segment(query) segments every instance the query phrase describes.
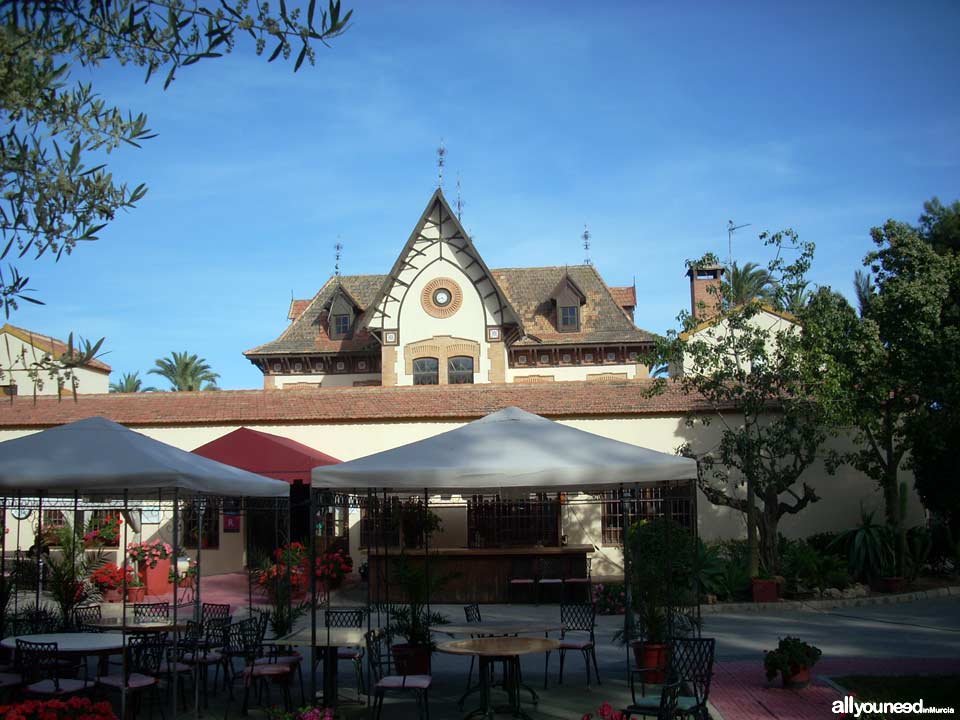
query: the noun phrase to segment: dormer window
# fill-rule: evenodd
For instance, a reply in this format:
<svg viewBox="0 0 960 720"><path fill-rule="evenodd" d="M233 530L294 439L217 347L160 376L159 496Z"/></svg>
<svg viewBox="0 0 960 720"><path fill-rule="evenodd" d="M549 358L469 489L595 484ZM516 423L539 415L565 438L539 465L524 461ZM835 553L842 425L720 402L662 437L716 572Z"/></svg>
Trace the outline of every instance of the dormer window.
<svg viewBox="0 0 960 720"><path fill-rule="evenodd" d="M349 334L350 328L350 316L346 314L337 314L332 316L331 329L331 336L333 339L337 339L345 337Z"/></svg>
<svg viewBox="0 0 960 720"><path fill-rule="evenodd" d="M559 309L559 330L562 332L574 332L579 330L579 306L561 306Z"/></svg>

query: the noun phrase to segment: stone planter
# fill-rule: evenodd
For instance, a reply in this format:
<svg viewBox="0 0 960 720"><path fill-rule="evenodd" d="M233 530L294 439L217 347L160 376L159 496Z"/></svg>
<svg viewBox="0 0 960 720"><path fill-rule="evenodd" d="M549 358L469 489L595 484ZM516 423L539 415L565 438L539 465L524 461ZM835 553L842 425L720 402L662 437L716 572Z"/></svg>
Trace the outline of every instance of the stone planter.
<svg viewBox="0 0 960 720"><path fill-rule="evenodd" d="M169 577L170 571L170 559L164 559L158 561L155 568L145 564L138 569L138 574L145 589L145 594L150 595L162 595L172 590L172 584Z"/></svg>
<svg viewBox="0 0 960 720"><path fill-rule="evenodd" d="M637 669L645 671L643 681L652 684L662 684L666 678L666 673L669 657L669 645L665 643L650 643L643 641L632 641L631 644Z"/></svg>
<svg viewBox="0 0 960 720"><path fill-rule="evenodd" d="M751 582L753 602L757 603L766 602L777 602L779 598L778 595L778 582L774 579L769 579L753 578Z"/></svg>
<svg viewBox="0 0 960 720"><path fill-rule="evenodd" d="M878 592L885 593L898 593L903 591L904 583L904 577L892 576L890 577L881 577L876 582L875 587Z"/></svg>
<svg viewBox="0 0 960 720"><path fill-rule="evenodd" d="M807 687L810 682L810 669L806 667L801 667L797 668L791 668L791 673L781 672L781 678L783 687L789 689L801 689Z"/></svg>
<svg viewBox="0 0 960 720"><path fill-rule="evenodd" d="M428 645L415 645L402 643L393 645L391 649L393 655L397 673L403 675L430 675L430 662L431 650Z"/></svg>

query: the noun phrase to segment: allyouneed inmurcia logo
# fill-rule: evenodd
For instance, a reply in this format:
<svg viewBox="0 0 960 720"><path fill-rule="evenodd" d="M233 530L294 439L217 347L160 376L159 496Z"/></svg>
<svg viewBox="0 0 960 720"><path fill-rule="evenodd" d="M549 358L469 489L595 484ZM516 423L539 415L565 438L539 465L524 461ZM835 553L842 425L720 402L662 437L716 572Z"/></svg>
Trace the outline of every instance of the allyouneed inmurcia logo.
<svg viewBox="0 0 960 720"><path fill-rule="evenodd" d="M857 718L863 717L868 718L889 713L898 714L946 714L953 715L955 711L953 707L925 707L923 699L913 702L873 702L869 701L861 702L848 695L841 700L834 701L832 705L832 713Z"/></svg>

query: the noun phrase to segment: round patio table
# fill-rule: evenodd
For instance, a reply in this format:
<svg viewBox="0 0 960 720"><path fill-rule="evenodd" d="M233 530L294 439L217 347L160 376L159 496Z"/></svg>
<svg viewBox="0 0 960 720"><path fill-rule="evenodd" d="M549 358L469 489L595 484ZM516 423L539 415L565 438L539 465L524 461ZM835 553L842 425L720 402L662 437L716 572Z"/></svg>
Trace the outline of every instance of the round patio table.
<svg viewBox="0 0 960 720"><path fill-rule="evenodd" d="M562 631L565 626L559 623L544 624L538 623L517 623L480 622L464 625L440 625L432 626L431 631L455 635L498 636L505 636L537 633L536 634Z"/></svg>
<svg viewBox="0 0 960 720"><path fill-rule="evenodd" d="M266 642L281 646L314 647L314 652L322 651L324 659L323 666L323 701L325 706L335 708L339 701L338 678L338 649L345 647L361 647L365 645L365 630L360 628L337 628L317 627L315 642L309 629L301 630L285 636L268 639Z"/></svg>
<svg viewBox="0 0 960 720"><path fill-rule="evenodd" d="M514 716L532 720L531 716L522 709L520 698L521 689L528 690L536 707L539 697L534 689L520 682L520 655L544 653L559 650L560 642L554 639L521 637L486 637L451 641L439 644L437 652L458 655L479 657L479 673L481 688L482 706L471 711L466 715L464 720L477 717L493 718L495 712L511 712ZM497 707L492 704L489 681L491 662L505 662L504 686L508 697L508 705L504 707Z"/></svg>
<svg viewBox="0 0 960 720"><path fill-rule="evenodd" d="M179 621L175 623L168 621L128 622L121 625L119 618L107 618L88 623L91 627L96 627L105 631L121 631L129 633L141 633L182 632L186 630L187 626L186 622Z"/></svg>
<svg viewBox="0 0 960 720"><path fill-rule="evenodd" d="M3 639L0 643L4 648L16 650L16 641L20 639L25 641L37 643L57 643L57 654L66 657L83 657L95 656L101 658L101 671L108 656L122 653L125 645L125 636L121 634L80 632L76 633L52 633L12 636Z"/></svg>

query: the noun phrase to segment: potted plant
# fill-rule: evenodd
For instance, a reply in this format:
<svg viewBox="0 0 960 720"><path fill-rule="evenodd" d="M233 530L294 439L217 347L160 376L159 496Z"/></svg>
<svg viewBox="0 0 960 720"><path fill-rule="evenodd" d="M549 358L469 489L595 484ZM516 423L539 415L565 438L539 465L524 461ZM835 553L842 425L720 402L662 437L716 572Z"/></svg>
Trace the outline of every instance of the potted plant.
<svg viewBox="0 0 960 720"><path fill-rule="evenodd" d="M751 578L751 590L753 602L757 603L768 602L777 602L779 599L779 581L764 570L761 570L760 574L756 577Z"/></svg>
<svg viewBox="0 0 960 720"><path fill-rule="evenodd" d="M645 681L655 683L663 682L668 662L668 649L673 620L680 617L676 610L691 604L696 597L698 580L693 570L698 549L692 534L673 520L659 518L636 523L627 530L625 549L629 561L633 612L625 614L625 628L614 635L614 640L631 643L637 667L646 670Z"/></svg>
<svg viewBox="0 0 960 720"><path fill-rule="evenodd" d="M783 687L797 689L805 687L810 683L810 670L816 663L822 654L820 649L797 638L787 636L780 639L776 650L765 652L764 663L767 679L772 680L780 673Z"/></svg>
<svg viewBox="0 0 960 720"><path fill-rule="evenodd" d="M400 525L402 530L403 548L416 548L425 546L425 540L440 530L442 526L442 519L439 515L424 507L419 498L411 498L403 503L400 513Z"/></svg>
<svg viewBox="0 0 960 720"><path fill-rule="evenodd" d="M334 590L340 586L347 574L353 570L353 559L341 549L332 552L324 553L315 559L316 565L315 571L318 584L322 583L328 590Z"/></svg>
<svg viewBox="0 0 960 720"><path fill-rule="evenodd" d="M124 578L124 573L117 565L111 562L107 562L94 570L90 575L90 582L99 590L104 602L121 602L121 590ZM128 582L131 574L128 572Z"/></svg>
<svg viewBox="0 0 960 720"><path fill-rule="evenodd" d="M128 603L142 602L146 594L144 585L138 575L131 573L130 578L127 584L126 598Z"/></svg>
<svg viewBox="0 0 960 720"><path fill-rule="evenodd" d="M154 541L129 543L127 547L128 558L137 563L139 578L147 594L158 595L165 593L170 589L169 571L173 548L168 544L159 539L152 540Z"/></svg>
<svg viewBox="0 0 960 720"><path fill-rule="evenodd" d="M427 610L427 598L434 592L441 589L454 575L432 574L428 580L424 563L411 563L407 556L401 555L393 566L393 582L402 591L407 603L392 609L386 631L391 638L402 637L406 642L392 643L391 650L398 672L403 675L430 674L430 658L435 647L430 630L431 626L448 624L449 620L445 615Z"/></svg>
<svg viewBox="0 0 960 720"><path fill-rule="evenodd" d="M47 575L45 589L59 607L65 626L72 622L74 607L99 599L99 592L89 579L90 573L105 562L101 551L89 552L85 550L81 538L69 527L58 528L56 541L60 551L51 554L47 561Z"/></svg>
<svg viewBox="0 0 960 720"><path fill-rule="evenodd" d="M191 588L195 584L197 573L196 561L188 560L186 568L178 572L179 562L176 567L172 564L168 572L168 581L172 584L176 583L177 587L182 588Z"/></svg>
<svg viewBox="0 0 960 720"><path fill-rule="evenodd" d="M88 547L117 547L119 543L120 532L120 528L122 521L119 515L111 515L105 518L92 518L88 521L86 531L83 537L85 546Z"/></svg>

